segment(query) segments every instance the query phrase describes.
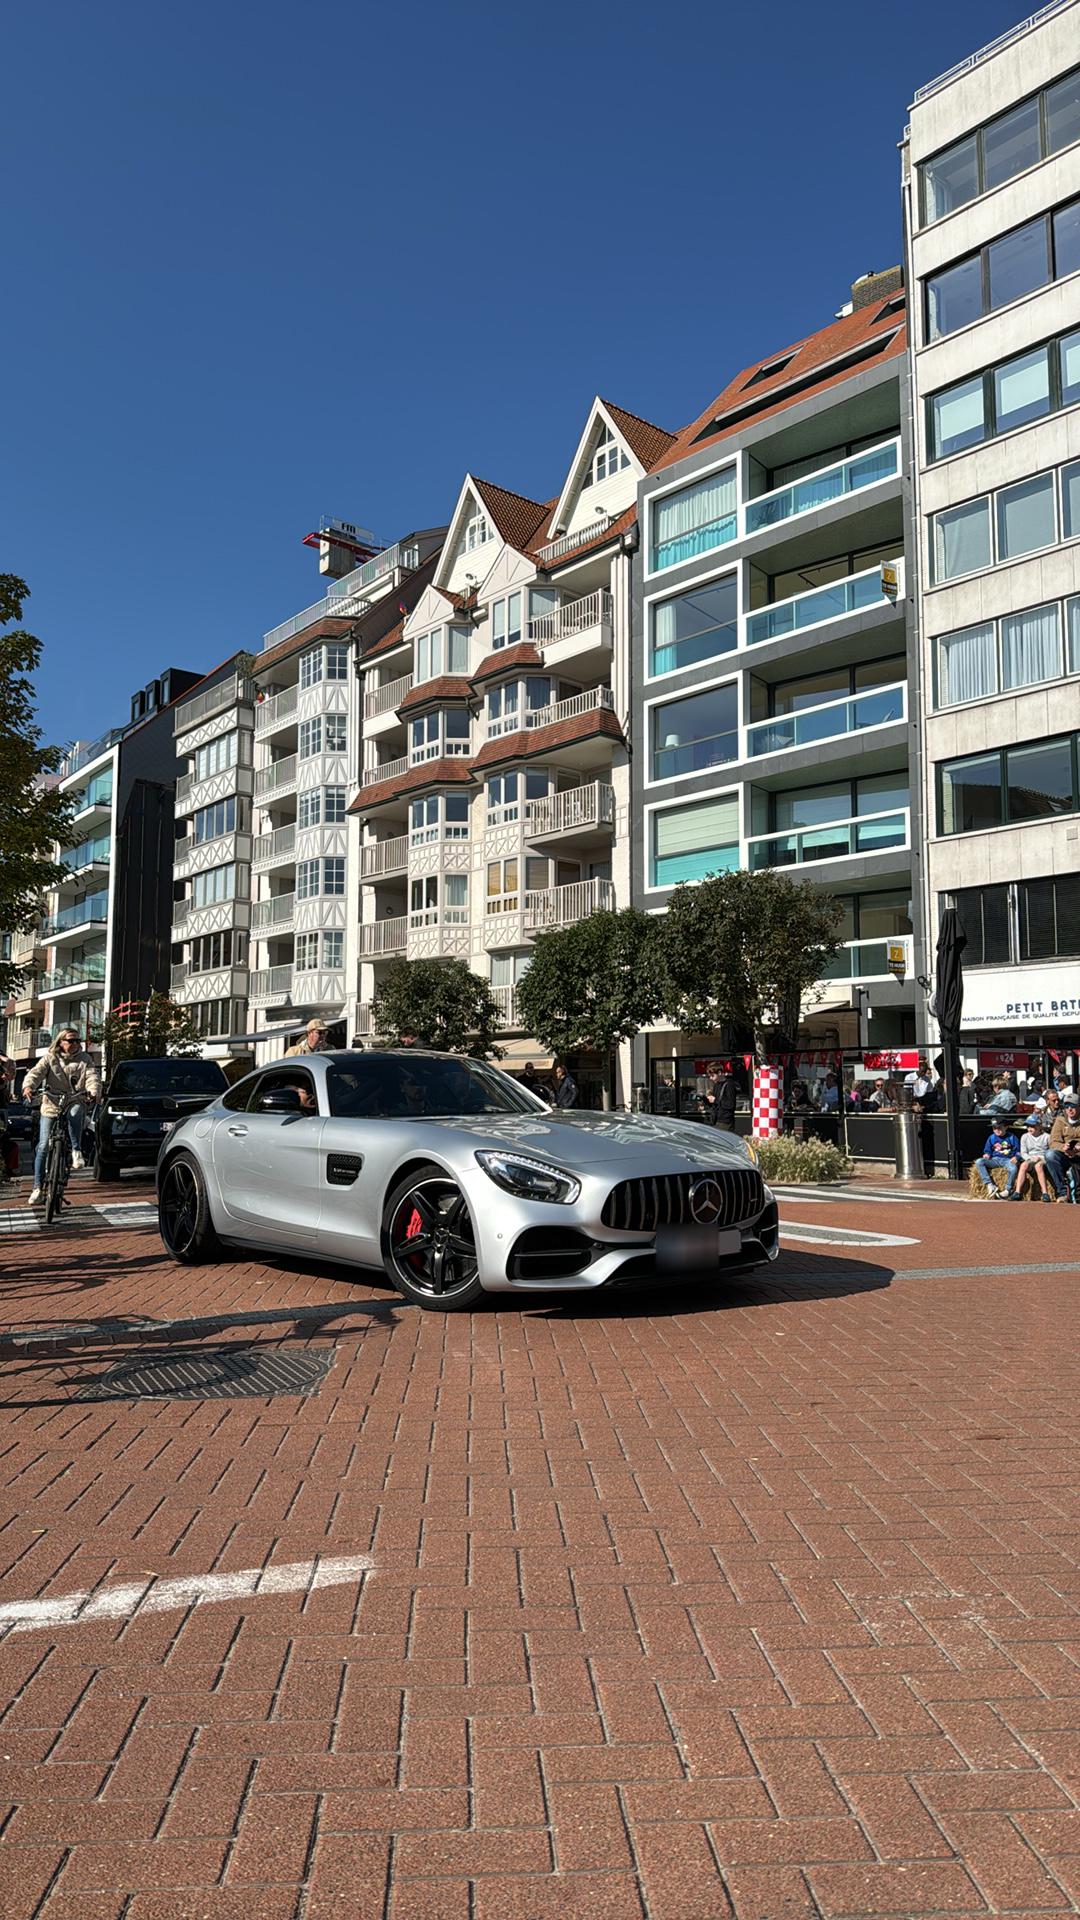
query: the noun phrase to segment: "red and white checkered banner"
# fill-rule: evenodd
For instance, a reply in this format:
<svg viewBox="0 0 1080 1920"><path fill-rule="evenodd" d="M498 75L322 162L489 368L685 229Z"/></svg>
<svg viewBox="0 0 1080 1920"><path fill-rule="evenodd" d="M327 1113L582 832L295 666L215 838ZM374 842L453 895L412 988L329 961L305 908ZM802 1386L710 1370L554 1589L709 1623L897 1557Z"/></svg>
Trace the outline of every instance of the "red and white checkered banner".
<svg viewBox="0 0 1080 1920"><path fill-rule="evenodd" d="M782 1077L780 1069L774 1065L764 1064L755 1069L753 1087L752 1122L752 1134L755 1139L771 1139L779 1135L782 1105Z"/></svg>

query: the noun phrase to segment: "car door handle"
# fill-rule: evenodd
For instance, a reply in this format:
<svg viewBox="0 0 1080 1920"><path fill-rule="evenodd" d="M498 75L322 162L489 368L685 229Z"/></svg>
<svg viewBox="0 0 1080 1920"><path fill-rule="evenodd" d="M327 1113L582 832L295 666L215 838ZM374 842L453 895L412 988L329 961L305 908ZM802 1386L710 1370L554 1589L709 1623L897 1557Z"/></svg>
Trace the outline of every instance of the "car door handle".
<svg viewBox="0 0 1080 1920"><path fill-rule="evenodd" d="M232 1124L227 1127L226 1131L231 1135L235 1137L246 1137L249 1131L247 1127L243 1125Z"/></svg>

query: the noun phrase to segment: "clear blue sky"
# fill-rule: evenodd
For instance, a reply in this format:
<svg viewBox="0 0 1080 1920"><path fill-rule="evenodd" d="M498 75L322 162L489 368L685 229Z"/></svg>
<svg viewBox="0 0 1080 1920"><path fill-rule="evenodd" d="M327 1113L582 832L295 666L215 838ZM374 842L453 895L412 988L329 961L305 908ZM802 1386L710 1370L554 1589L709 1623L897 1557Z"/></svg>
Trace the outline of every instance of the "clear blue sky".
<svg viewBox="0 0 1080 1920"><path fill-rule="evenodd" d="M0 471L0 566L30 581L27 624L45 640L39 709L49 739L93 735L126 716L129 692L169 664L203 670L319 596L316 557L299 540L324 512L368 523L384 540L448 517L465 469L541 499L557 491L594 391L673 429L695 415L741 365L828 321L857 275L900 258L897 144L913 89L1016 21L1021 0L912 0L900 11L855 0L740 6L680 0L617 7L555 0L539 10L481 0L406 8L190 0L183 6L62 0L7 10L4 39L4 448Z"/></svg>

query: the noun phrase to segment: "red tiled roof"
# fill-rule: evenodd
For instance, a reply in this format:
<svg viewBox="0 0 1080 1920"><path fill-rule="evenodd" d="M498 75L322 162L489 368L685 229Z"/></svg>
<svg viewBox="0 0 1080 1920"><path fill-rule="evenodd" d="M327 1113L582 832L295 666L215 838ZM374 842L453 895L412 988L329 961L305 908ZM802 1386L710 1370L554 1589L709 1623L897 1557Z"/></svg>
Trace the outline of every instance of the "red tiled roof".
<svg viewBox="0 0 1080 1920"><path fill-rule="evenodd" d="M584 556L593 552L614 541L637 522L637 506L632 504L611 525L582 540L580 544L554 561L546 562L539 557L539 543L530 550L530 557L535 559L540 570L549 574L577 563Z"/></svg>
<svg viewBox="0 0 1080 1920"><path fill-rule="evenodd" d="M576 715L545 727L520 732L489 741L470 764L478 772L494 765L536 757L557 747L601 733L621 743L624 737L616 715L611 710L602 708L589 713Z"/></svg>
<svg viewBox="0 0 1080 1920"><path fill-rule="evenodd" d="M472 697L471 681L465 676L441 676L426 681L419 687L415 687L402 701L397 711L402 714L427 706L440 704L447 701L469 701Z"/></svg>
<svg viewBox="0 0 1080 1920"><path fill-rule="evenodd" d="M404 621L402 620L377 641L362 651L361 664L365 665L371 660L406 644L403 631Z"/></svg>
<svg viewBox="0 0 1080 1920"><path fill-rule="evenodd" d="M473 783L471 764L462 757L447 757L411 768L395 779L378 781L361 787L347 809L348 813L366 813L399 798L430 786L469 785Z"/></svg>
<svg viewBox="0 0 1080 1920"><path fill-rule="evenodd" d="M637 459L648 470L662 458L677 436L604 399L603 404Z"/></svg>
<svg viewBox="0 0 1080 1920"><path fill-rule="evenodd" d="M474 485L492 521L503 540L517 551L524 552L536 535L537 530L550 510L549 505L535 501L474 477Z"/></svg>
<svg viewBox="0 0 1080 1920"><path fill-rule="evenodd" d="M521 668L542 668L543 660L539 651L531 642L525 641L491 653L484 658L471 678L473 685L477 685L489 679L493 679L508 669Z"/></svg>
<svg viewBox="0 0 1080 1920"><path fill-rule="evenodd" d="M906 348L906 324L901 314L886 315L887 299L850 313L790 347L772 353L742 370L699 417L682 430L655 466L665 468L694 451L699 444L709 444L739 429L750 419L761 421L800 401L808 392L820 393L855 375L864 363L844 364L848 356L874 344L876 335L887 343L878 358L886 360L902 356ZM755 382L753 375L774 362L783 362L772 376ZM827 370L833 360L840 362L834 371ZM813 385L801 384L809 378Z"/></svg>

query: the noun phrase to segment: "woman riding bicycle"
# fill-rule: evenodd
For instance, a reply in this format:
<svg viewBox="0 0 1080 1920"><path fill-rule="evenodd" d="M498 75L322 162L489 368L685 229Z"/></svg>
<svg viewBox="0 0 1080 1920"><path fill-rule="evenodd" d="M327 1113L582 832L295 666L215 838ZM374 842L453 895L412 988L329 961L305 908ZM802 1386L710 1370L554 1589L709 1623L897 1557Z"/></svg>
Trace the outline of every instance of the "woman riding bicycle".
<svg viewBox="0 0 1080 1920"><path fill-rule="evenodd" d="M34 1163L34 1184L27 1203L32 1207L43 1203L42 1185L50 1134L63 1104L74 1096L75 1103L67 1107L66 1114L74 1168L81 1169L85 1164L81 1149L85 1115L85 1099L96 1100L101 1092L100 1074L91 1057L82 1048L80 1037L74 1028L61 1028L47 1051L25 1075L22 1094L27 1098L41 1092L41 1123Z"/></svg>

